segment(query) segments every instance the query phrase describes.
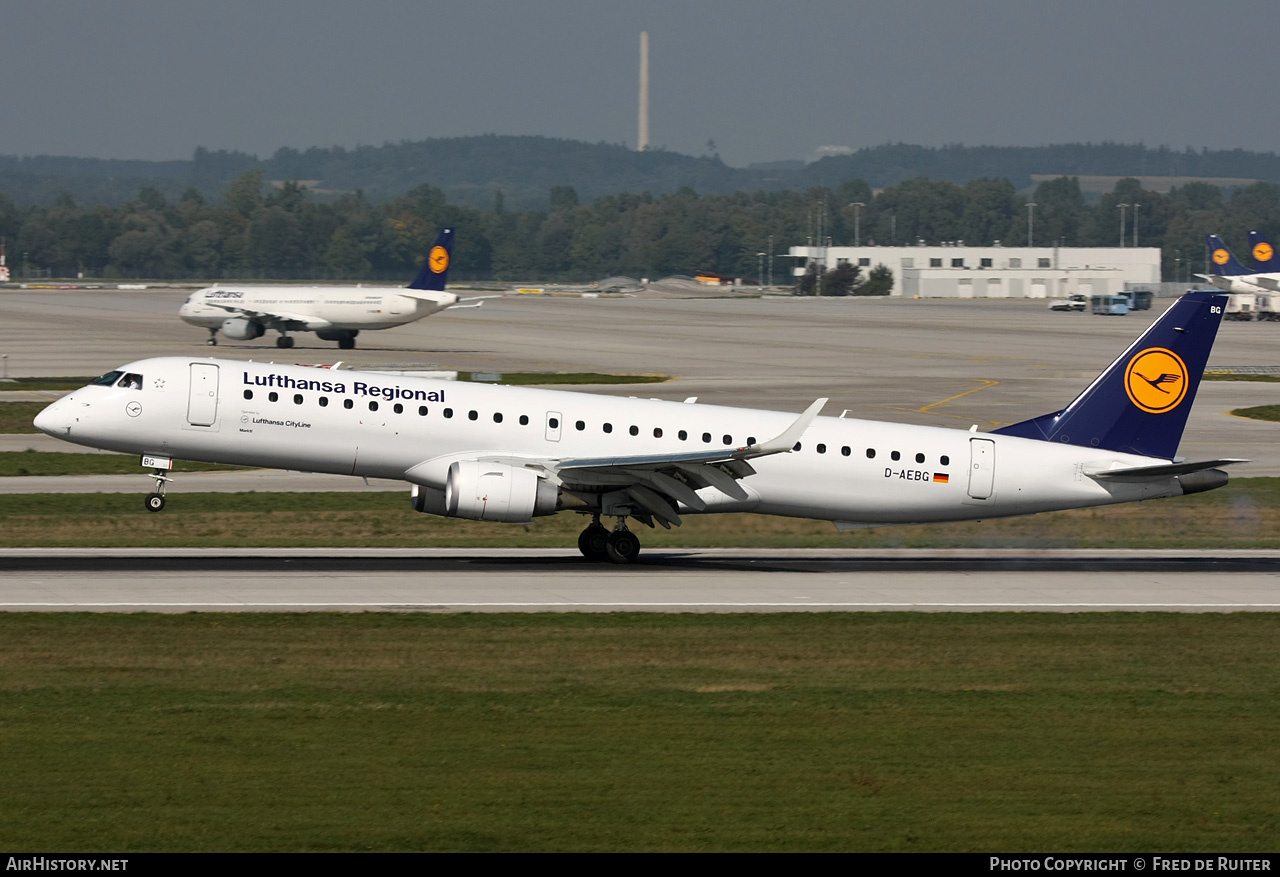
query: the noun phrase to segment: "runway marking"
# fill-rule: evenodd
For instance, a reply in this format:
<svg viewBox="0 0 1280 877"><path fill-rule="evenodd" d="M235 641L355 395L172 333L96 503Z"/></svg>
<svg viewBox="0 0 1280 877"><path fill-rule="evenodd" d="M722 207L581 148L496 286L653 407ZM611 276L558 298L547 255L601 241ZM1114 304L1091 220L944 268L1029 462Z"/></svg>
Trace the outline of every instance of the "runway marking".
<svg viewBox="0 0 1280 877"><path fill-rule="evenodd" d="M925 406L917 410L921 413L931 413L932 409L952 401L990 387L997 385L999 381L991 379L977 379L981 384L981 386L975 387L931 404Z"/></svg>

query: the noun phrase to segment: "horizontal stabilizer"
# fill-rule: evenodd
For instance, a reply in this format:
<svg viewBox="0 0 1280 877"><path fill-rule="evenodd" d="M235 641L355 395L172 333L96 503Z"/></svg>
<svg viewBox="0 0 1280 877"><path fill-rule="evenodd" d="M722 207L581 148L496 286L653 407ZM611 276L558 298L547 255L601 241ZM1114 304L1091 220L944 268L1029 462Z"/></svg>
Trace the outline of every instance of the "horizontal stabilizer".
<svg viewBox="0 0 1280 877"><path fill-rule="evenodd" d="M1109 480L1127 482L1132 482L1183 475L1237 463L1250 462L1245 459L1225 458L1211 461L1191 462L1120 468L1085 472L1087 476L1096 480Z"/></svg>

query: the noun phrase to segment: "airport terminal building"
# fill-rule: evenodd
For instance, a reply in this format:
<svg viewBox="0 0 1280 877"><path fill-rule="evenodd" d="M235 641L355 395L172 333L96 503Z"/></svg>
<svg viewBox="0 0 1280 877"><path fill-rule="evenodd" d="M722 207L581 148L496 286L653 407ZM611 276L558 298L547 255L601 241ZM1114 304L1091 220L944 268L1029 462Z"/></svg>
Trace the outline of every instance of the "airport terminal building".
<svg viewBox="0 0 1280 877"><path fill-rule="evenodd" d="M894 273L893 296L925 298L1064 298L1072 294L1115 294L1126 290L1126 285L1156 288L1160 281L1160 248L967 246L958 241L950 244L906 246L816 247L791 247L795 276L802 276L813 261L830 270L849 263L859 267L864 277L873 268L883 264Z"/></svg>

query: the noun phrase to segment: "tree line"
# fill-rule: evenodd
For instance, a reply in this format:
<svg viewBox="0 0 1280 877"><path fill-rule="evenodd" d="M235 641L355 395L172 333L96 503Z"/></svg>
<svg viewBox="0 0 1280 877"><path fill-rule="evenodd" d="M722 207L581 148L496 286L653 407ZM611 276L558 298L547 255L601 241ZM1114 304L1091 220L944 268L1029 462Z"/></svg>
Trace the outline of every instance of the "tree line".
<svg viewBox="0 0 1280 877"><path fill-rule="evenodd" d="M1030 230L1036 245L1118 246L1124 219L1125 246L1162 247L1164 278L1181 281L1207 269L1204 235L1216 232L1243 250L1246 230L1280 231L1280 185L1259 183L1226 191L1206 183L1190 183L1165 194L1143 189L1136 179L1124 179L1095 203L1086 200L1075 177L1063 177L1039 184L1032 195L1033 209L1008 179L986 178L960 184L917 177L876 192L862 179L800 192L744 192L700 195L687 186L667 195L613 194L583 204L572 186L551 186L545 209L508 210L499 191L487 209L454 203L431 184L376 204L360 192L319 199L296 181L271 186L257 169L242 172L214 202L192 187L173 199L148 186L124 205L81 207L65 192L52 205L22 207L0 192L0 229L15 276L228 280L253 278L408 281L443 225L457 228L452 277L461 280L581 282L617 275L650 278L708 272L760 281L772 255L777 285L789 284L791 261L781 257L790 246L867 244L900 245L961 241L969 245L1025 245Z"/></svg>

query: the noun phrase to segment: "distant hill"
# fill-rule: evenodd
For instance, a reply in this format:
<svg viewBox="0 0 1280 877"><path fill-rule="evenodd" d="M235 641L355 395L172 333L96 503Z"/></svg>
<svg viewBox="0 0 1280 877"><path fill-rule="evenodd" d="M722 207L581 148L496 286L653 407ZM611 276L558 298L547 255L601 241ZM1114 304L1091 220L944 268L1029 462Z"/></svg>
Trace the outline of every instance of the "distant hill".
<svg viewBox="0 0 1280 877"><path fill-rule="evenodd" d="M198 149L190 161L149 162L59 157L0 157L0 190L21 205L50 204L63 192L82 205L125 203L146 186L153 186L172 199L193 186L209 200L219 199L233 179L247 170L259 169L266 180L306 180L319 197L360 190L374 202L392 198L426 182L443 191L453 203L490 209L501 192L506 210L545 209L552 186L571 186L582 203L621 192L668 194L686 186L701 194L805 189L814 186L835 187L851 179L861 179L877 190L917 177L960 183L983 177L1005 178L1022 190L1044 176L1121 176L1240 179L1280 181L1280 157L1275 153L1170 149L1108 143L1026 147L881 145L799 166L793 162L773 162L744 169L728 167L718 157L696 157L660 150L639 153L621 145L535 137L487 135L346 148L281 149L265 160L245 153Z"/></svg>

